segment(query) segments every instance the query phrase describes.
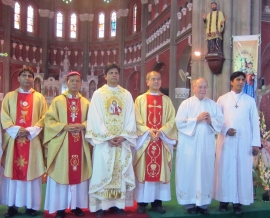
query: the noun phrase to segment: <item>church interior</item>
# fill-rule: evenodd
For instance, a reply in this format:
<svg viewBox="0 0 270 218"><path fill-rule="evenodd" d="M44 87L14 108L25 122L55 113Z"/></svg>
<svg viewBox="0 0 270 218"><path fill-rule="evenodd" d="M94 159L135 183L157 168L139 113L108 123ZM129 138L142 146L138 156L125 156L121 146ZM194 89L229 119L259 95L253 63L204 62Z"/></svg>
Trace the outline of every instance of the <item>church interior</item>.
<svg viewBox="0 0 270 218"><path fill-rule="evenodd" d="M205 26L201 15L211 11L210 5L212 0L75 0L0 0L0 101L7 92L18 88L19 84L17 78L20 70L24 65L32 67L35 73L34 88L45 96L49 105L55 96L66 90L65 83L65 77L69 71L77 71L81 73L83 79L82 94L90 100L95 90L105 84L104 73L104 68L107 63L117 63L121 67L120 80L120 85L129 91L134 99L147 90L145 79L146 74L152 70L160 71L162 79L162 86L160 91L170 97L176 110L182 101L192 95L191 86L191 81L199 77L204 77L208 82L208 97L216 101L219 97L230 90L230 75L234 72L233 51L232 41L234 36L257 35L259 40L257 62L257 68L254 75L257 85L255 99L257 103L258 110L264 113L266 126L270 129L270 0L216 0L218 9L224 13L226 19L222 36L223 58L221 68L218 73L213 73L206 59L207 53L207 44L205 36Z"/></svg>

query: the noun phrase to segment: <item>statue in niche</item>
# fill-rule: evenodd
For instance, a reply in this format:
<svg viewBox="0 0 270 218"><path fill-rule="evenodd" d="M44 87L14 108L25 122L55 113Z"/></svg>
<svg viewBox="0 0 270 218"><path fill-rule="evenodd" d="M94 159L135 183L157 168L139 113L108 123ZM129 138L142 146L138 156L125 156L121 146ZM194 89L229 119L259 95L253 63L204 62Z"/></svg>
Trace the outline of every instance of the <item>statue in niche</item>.
<svg viewBox="0 0 270 218"><path fill-rule="evenodd" d="M34 82L34 88L37 92L41 93L41 82L40 78L37 77Z"/></svg>
<svg viewBox="0 0 270 218"><path fill-rule="evenodd" d="M59 92L57 87L54 87L54 97L59 95Z"/></svg>
<svg viewBox="0 0 270 218"><path fill-rule="evenodd" d="M45 86L44 91L44 96L47 97L48 97L48 88L49 87Z"/></svg>
<svg viewBox="0 0 270 218"><path fill-rule="evenodd" d="M70 72L69 71L70 63L68 57L67 59L67 55L65 55L65 57L63 61L63 67L64 73Z"/></svg>
<svg viewBox="0 0 270 218"><path fill-rule="evenodd" d="M53 89L51 85L49 88L49 92L48 96L50 97L54 97Z"/></svg>
<svg viewBox="0 0 270 218"><path fill-rule="evenodd" d="M224 29L225 21L228 18L224 18L224 15L222 11L217 10L217 3L215 2L211 2L211 7L212 11L206 15L202 13L202 18L205 24L206 30L206 38L208 46L208 54L211 53L216 53L223 56L222 41L222 33Z"/></svg>
<svg viewBox="0 0 270 218"><path fill-rule="evenodd" d="M96 82L95 81L91 81L89 85L89 98L92 98L92 96L96 89Z"/></svg>

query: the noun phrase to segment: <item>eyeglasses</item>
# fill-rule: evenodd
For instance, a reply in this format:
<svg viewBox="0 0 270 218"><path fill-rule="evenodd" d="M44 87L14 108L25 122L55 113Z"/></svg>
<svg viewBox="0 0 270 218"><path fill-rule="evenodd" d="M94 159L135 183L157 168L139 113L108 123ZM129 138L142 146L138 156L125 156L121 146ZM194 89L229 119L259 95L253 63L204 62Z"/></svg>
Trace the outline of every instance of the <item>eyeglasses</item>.
<svg viewBox="0 0 270 218"><path fill-rule="evenodd" d="M161 78L152 78L150 79L152 82L159 81L157 82L161 81Z"/></svg>
<svg viewBox="0 0 270 218"><path fill-rule="evenodd" d="M26 78L33 78L33 76L32 75L22 74L21 73L21 77Z"/></svg>

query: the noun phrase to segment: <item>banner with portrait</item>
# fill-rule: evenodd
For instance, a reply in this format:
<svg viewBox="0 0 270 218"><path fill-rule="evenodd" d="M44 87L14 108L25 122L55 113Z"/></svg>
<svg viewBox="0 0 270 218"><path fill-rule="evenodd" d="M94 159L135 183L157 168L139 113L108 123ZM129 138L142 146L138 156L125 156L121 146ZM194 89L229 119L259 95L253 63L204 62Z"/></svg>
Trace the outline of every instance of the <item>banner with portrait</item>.
<svg viewBox="0 0 270 218"><path fill-rule="evenodd" d="M258 53L259 39L259 35L248 35L244 36L233 36L233 71L241 71L245 73L246 75L246 82L242 92L244 92L249 95L256 99L257 78L258 66Z"/></svg>

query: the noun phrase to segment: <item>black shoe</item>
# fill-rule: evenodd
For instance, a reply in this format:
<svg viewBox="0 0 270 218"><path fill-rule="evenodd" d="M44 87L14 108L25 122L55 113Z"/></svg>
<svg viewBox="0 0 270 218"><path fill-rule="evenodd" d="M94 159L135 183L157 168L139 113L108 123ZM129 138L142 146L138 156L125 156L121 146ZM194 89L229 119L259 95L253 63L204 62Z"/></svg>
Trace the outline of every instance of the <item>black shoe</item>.
<svg viewBox="0 0 270 218"><path fill-rule="evenodd" d="M203 208L197 207L197 211L204 215L209 215L210 214L208 209L206 207L205 209Z"/></svg>
<svg viewBox="0 0 270 218"><path fill-rule="evenodd" d="M197 214L197 207L195 207L187 209L187 212L190 214Z"/></svg>
<svg viewBox="0 0 270 218"><path fill-rule="evenodd" d="M84 213L80 208L76 207L76 209L72 209L71 212L75 214L75 215L80 217L85 215L84 214Z"/></svg>
<svg viewBox="0 0 270 218"><path fill-rule="evenodd" d="M95 216L99 218L104 216L105 212L105 211L101 209L95 212Z"/></svg>
<svg viewBox="0 0 270 218"><path fill-rule="evenodd" d="M145 207L143 206L138 205L137 212L138 214L142 214L145 213Z"/></svg>
<svg viewBox="0 0 270 218"><path fill-rule="evenodd" d="M111 207L110 210L114 213L118 215L122 216L126 215L125 211L122 209L117 208L119 207Z"/></svg>
<svg viewBox="0 0 270 218"><path fill-rule="evenodd" d="M12 217L18 213L18 210L16 208L12 207L8 207L8 210L6 214L5 212L5 217L8 218L8 217Z"/></svg>
<svg viewBox="0 0 270 218"><path fill-rule="evenodd" d="M152 207L151 210L155 211L161 214L165 214L166 212L166 210L162 207L164 206L159 206L155 207Z"/></svg>
<svg viewBox="0 0 270 218"><path fill-rule="evenodd" d="M65 214L65 210L58 210L55 216L55 218L64 218Z"/></svg>
<svg viewBox="0 0 270 218"><path fill-rule="evenodd" d="M228 211L228 203L226 203L220 202L219 209L220 212L224 212Z"/></svg>
<svg viewBox="0 0 270 218"><path fill-rule="evenodd" d="M241 215L242 213L241 204L234 204L233 206L234 214L237 215Z"/></svg>
<svg viewBox="0 0 270 218"><path fill-rule="evenodd" d="M26 208L26 214L32 216L36 216L37 215L37 211L35 210Z"/></svg>

